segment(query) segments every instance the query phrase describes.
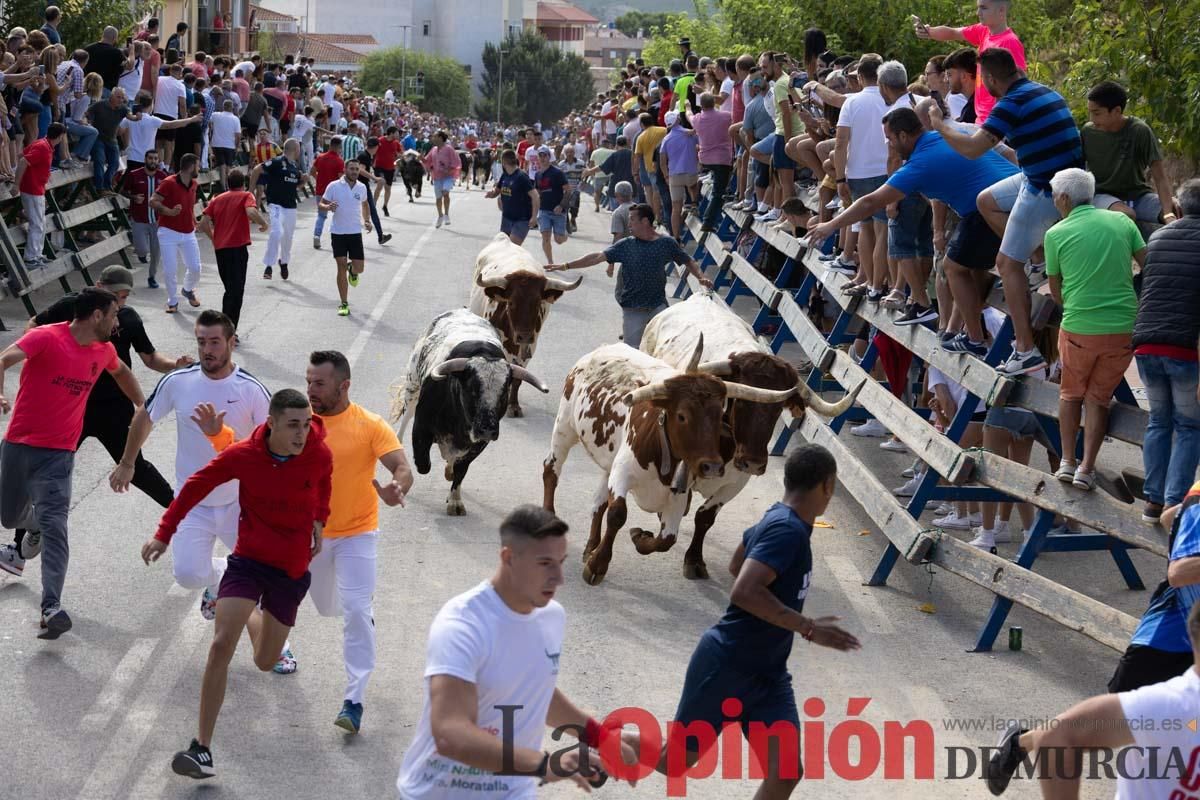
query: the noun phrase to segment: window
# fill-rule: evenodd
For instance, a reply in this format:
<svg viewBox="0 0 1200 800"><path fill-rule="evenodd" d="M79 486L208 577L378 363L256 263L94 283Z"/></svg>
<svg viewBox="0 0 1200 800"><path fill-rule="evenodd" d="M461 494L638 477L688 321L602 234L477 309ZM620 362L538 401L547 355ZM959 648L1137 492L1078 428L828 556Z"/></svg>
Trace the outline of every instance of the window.
<svg viewBox="0 0 1200 800"><path fill-rule="evenodd" d="M422 26L422 35L426 37L431 36L431 20L424 20Z"/></svg>
<svg viewBox="0 0 1200 800"><path fill-rule="evenodd" d="M610 58L616 61L619 57L618 51L614 50L610 50Z"/></svg>

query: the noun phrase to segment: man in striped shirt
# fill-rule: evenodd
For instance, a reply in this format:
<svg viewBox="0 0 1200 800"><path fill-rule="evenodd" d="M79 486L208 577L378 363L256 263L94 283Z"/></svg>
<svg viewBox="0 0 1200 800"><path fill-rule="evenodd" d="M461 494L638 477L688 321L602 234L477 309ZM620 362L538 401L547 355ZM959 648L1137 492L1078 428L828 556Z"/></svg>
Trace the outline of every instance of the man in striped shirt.
<svg viewBox="0 0 1200 800"><path fill-rule="evenodd" d="M363 140L358 136L355 128L352 126L342 138L341 153L343 161L348 162L352 160L356 160L364 147Z"/></svg>
<svg viewBox="0 0 1200 800"><path fill-rule="evenodd" d="M1044 234L1059 218L1050 191L1050 180L1059 170L1084 166L1080 133L1062 95L1027 78L1017 67L1010 51L1000 48L988 48L979 57L982 79L992 94L999 99L983 126L967 134L945 119L938 108L931 109L931 124L951 147L969 159L980 158L1003 140L1016 151L1020 173L995 184L979 195L978 210L1002 240L996 266L1004 284L1006 302L1013 322L1015 343L1012 356L996 369L1006 375L1019 375L1042 370L1047 363L1034 344L1030 313L1030 276L1024 268L1027 261L1044 272L1043 257L1035 261L1030 257L1041 252Z"/></svg>

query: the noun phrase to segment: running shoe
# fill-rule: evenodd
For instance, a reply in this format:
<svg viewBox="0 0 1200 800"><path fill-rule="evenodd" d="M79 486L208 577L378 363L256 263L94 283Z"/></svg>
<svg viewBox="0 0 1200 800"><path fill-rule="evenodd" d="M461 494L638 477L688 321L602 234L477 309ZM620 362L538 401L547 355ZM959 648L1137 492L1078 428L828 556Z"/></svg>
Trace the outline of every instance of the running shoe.
<svg viewBox="0 0 1200 800"><path fill-rule="evenodd" d="M189 301L189 304L193 307L200 307L201 302L194 290L181 289L180 294Z"/></svg>
<svg viewBox="0 0 1200 800"><path fill-rule="evenodd" d="M877 419L871 419L861 425L854 428L850 431L852 435L863 437L882 438L890 435L890 430Z"/></svg>
<svg viewBox="0 0 1200 800"><path fill-rule="evenodd" d="M212 591L210 587L205 587L201 597L199 609L202 616L205 620L211 621L215 619L217 601L217 597Z"/></svg>
<svg viewBox="0 0 1200 800"><path fill-rule="evenodd" d="M1038 264L1034 264L1031 260L1027 260L1024 266L1028 282L1031 290L1035 290L1047 282L1048 280L1045 263Z"/></svg>
<svg viewBox="0 0 1200 800"><path fill-rule="evenodd" d="M923 480L924 476L923 473L919 473L909 480L903 485L892 490L892 492L896 497L905 498L912 497Z"/></svg>
<svg viewBox="0 0 1200 800"><path fill-rule="evenodd" d="M17 529L17 548L21 556L26 560L35 558L40 554L41 550L42 537L39 531Z"/></svg>
<svg viewBox="0 0 1200 800"><path fill-rule="evenodd" d="M264 270L262 277L265 280L272 280L272 268L268 266Z"/></svg>
<svg viewBox="0 0 1200 800"><path fill-rule="evenodd" d="M893 452L902 453L908 452L907 446L902 442L896 439L888 438L879 444L881 449Z"/></svg>
<svg viewBox="0 0 1200 800"><path fill-rule="evenodd" d="M348 282L351 287L357 287L359 283L359 275L352 270L348 270L347 278Z"/></svg>
<svg viewBox="0 0 1200 800"><path fill-rule="evenodd" d="M1046 368L1046 361L1036 347L1025 353L1018 352L1014 347L1012 354L1007 360L996 368L1000 374L1010 376L1017 376L1039 371Z"/></svg>
<svg viewBox="0 0 1200 800"><path fill-rule="evenodd" d="M57 605L55 605L43 610L40 622L40 631L36 638L47 640L54 640L72 628L72 622L67 612Z"/></svg>
<svg viewBox="0 0 1200 800"><path fill-rule="evenodd" d="M392 234L382 234L379 238L379 244L384 245L392 239Z"/></svg>
<svg viewBox="0 0 1200 800"><path fill-rule="evenodd" d="M313 248L318 250L321 249L321 238L318 236L313 236Z"/></svg>
<svg viewBox="0 0 1200 800"><path fill-rule="evenodd" d="M20 554L17 547L10 543L0 547L0 569L18 577L22 576L25 563L25 559Z"/></svg>
<svg viewBox="0 0 1200 800"><path fill-rule="evenodd" d="M966 530L970 530L977 524L981 524L981 519L977 522L973 521L970 515L966 516L960 516L956 509L950 512L951 513L943 517L933 519L932 523L934 527L946 529Z"/></svg>
<svg viewBox="0 0 1200 800"><path fill-rule="evenodd" d="M444 225L445 225L449 226L451 223L450 216L448 213L444 215Z"/></svg>
<svg viewBox="0 0 1200 800"><path fill-rule="evenodd" d="M1086 471L1080 466L1074 473L1072 482L1074 487L1080 489L1087 491L1091 491L1095 485L1095 477L1094 473Z"/></svg>
<svg viewBox="0 0 1200 800"><path fill-rule="evenodd" d="M153 278L147 278L147 287L151 289L158 289L159 285L157 281Z"/></svg>
<svg viewBox="0 0 1200 800"><path fill-rule="evenodd" d="M385 217L390 217L389 209L386 203L382 207L383 212Z"/></svg>
<svg viewBox="0 0 1200 800"><path fill-rule="evenodd" d="M960 333L948 341L944 341L942 345L942 349L948 352L955 353L963 353L971 355L981 359L986 358L988 351L987 346L980 342L972 342L965 333Z"/></svg>
<svg viewBox="0 0 1200 800"><path fill-rule="evenodd" d="M340 316L348 316L350 312L349 313L349 308L348 303L344 302L339 303L337 314Z"/></svg>
<svg viewBox="0 0 1200 800"><path fill-rule="evenodd" d="M288 265L283 263L279 263L280 271L280 276L282 280L288 280L289 274Z"/></svg>
<svg viewBox="0 0 1200 800"><path fill-rule="evenodd" d="M851 277L855 276L858 271L857 265L845 259L840 255L828 263L828 269L834 272Z"/></svg>
<svg viewBox="0 0 1200 800"><path fill-rule="evenodd" d="M363 712L363 705L360 703L354 703L349 700L345 700L342 708L335 720L334 725L350 733L358 733L361 726L361 720Z"/></svg>
<svg viewBox="0 0 1200 800"><path fill-rule="evenodd" d="M171 764L173 771L177 774L195 779L205 779L215 776L215 771L211 751L206 747L199 744L197 740L193 739L188 749L175 753Z"/></svg>
<svg viewBox="0 0 1200 800"><path fill-rule="evenodd" d="M938 319L938 312L930 307L923 306L915 302L908 305L902 315L894 321L897 326L907 326L929 322Z"/></svg>
<svg viewBox="0 0 1200 800"><path fill-rule="evenodd" d="M1027 731L1014 721L1005 731L985 767L985 776L989 791L995 796L1000 796L1006 789L1013 775L1027 755L1020 745L1020 736Z"/></svg>
<svg viewBox="0 0 1200 800"><path fill-rule="evenodd" d="M871 288L866 294L866 298L869 303L878 304L881 302L886 295L884 291L880 289L879 290Z"/></svg>
<svg viewBox="0 0 1200 800"><path fill-rule="evenodd" d="M444 218L443 216L439 215L435 226L436 228L440 228L443 226Z"/></svg>
<svg viewBox="0 0 1200 800"><path fill-rule="evenodd" d="M273 668L273 673L282 675L291 674L296 672L298 668L298 664L290 647L287 647L280 656L276 664Z"/></svg>

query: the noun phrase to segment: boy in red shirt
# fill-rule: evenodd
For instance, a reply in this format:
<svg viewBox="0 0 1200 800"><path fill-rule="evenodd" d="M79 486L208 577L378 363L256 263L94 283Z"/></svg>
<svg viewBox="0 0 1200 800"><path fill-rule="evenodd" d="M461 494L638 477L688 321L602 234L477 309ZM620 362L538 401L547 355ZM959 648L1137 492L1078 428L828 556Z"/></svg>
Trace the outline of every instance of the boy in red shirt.
<svg viewBox="0 0 1200 800"><path fill-rule="evenodd" d="M378 148L374 156L373 168L375 173L383 179L376 184L374 198L377 204L382 190L384 197L382 208L385 216L390 216L388 205L397 166L397 159L401 150L397 126L391 126L387 129L386 136L379 139Z"/></svg>
<svg viewBox="0 0 1200 800"><path fill-rule="evenodd" d="M24 266L28 269L39 268L47 263L42 255L45 235L45 191L49 181L53 154L66 133L65 127L59 123L51 123L47 130L46 138L36 140L24 149L16 174L12 191L13 196L20 196L23 210L27 223L27 233L24 254Z"/></svg>
<svg viewBox="0 0 1200 800"><path fill-rule="evenodd" d="M328 185L340 178L344 170L345 164L340 154L341 150L342 140L340 136L336 136L331 139L328 149L314 160L310 173L315 182L315 196L319 198L323 196ZM323 211L319 208L314 230L313 241L313 249L321 249L321 238L328 212Z"/></svg>
<svg viewBox="0 0 1200 800"><path fill-rule="evenodd" d="M163 516L157 534L143 545L141 555L147 565L159 559L185 515L217 486L238 479L240 514L237 541L218 591L214 634L202 682L198 736L172 759L172 769L178 774L198 779L215 776L209 746L224 697L228 670L244 628L248 630L253 646L255 664L263 671L273 670L310 584L309 562L321 548L323 528L329 516L332 481L332 455L325 443L324 425L313 413L305 395L293 389L283 389L271 397L268 421L257 428L249 438L229 446L185 483Z"/></svg>
<svg viewBox="0 0 1200 800"><path fill-rule="evenodd" d="M249 223L252 219L263 233L269 229L268 220L260 214L252 192L245 191L245 175L236 168L228 174L226 191L213 198L205 208L198 227L212 240L219 273L224 289L222 311L238 326L248 265L248 248L251 242Z"/></svg>

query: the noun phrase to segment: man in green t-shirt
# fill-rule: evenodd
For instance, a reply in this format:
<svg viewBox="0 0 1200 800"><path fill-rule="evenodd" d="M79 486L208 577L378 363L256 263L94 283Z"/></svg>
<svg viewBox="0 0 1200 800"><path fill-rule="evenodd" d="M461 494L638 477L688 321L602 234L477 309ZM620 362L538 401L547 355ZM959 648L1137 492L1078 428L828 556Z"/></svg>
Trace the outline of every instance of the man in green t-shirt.
<svg viewBox="0 0 1200 800"><path fill-rule="evenodd" d="M693 53L685 61L686 73L676 80L673 89L676 102L676 110L681 114L689 107L688 100L688 89L694 82L699 65L699 58Z"/></svg>
<svg viewBox="0 0 1200 800"><path fill-rule="evenodd" d="M1093 206L1096 182L1093 174L1075 167L1058 172L1051 180L1052 197L1062 219L1045 234L1044 244L1051 295L1064 308L1058 344L1062 367L1059 412L1063 459L1054 477L1088 491L1094 487L1095 463L1107 429L1109 402L1133 359L1132 333L1138 307L1132 279L1132 260L1144 265L1146 247L1135 222L1126 215ZM1083 458L1076 467L1073 455L1083 406L1087 417Z"/></svg>
<svg viewBox="0 0 1200 800"><path fill-rule="evenodd" d="M1148 125L1141 119L1123 114L1129 97L1126 90L1114 81L1104 81L1090 90L1087 100L1089 120L1082 129L1081 134L1085 160L1088 168L1096 177L1097 193L1093 204L1098 208L1118 211L1137 221L1170 223L1175 221L1180 212L1165 171L1158 139Z"/></svg>

